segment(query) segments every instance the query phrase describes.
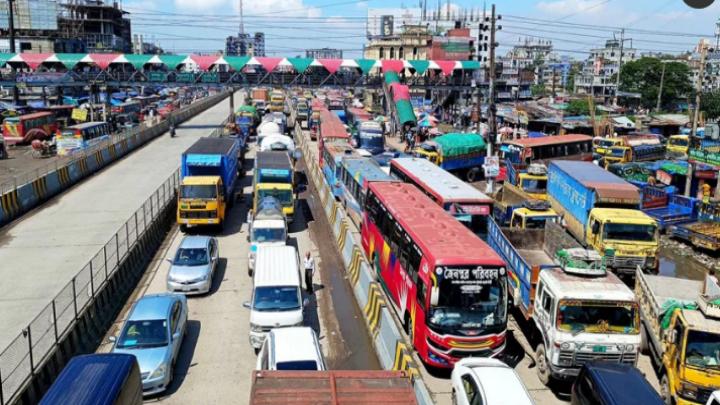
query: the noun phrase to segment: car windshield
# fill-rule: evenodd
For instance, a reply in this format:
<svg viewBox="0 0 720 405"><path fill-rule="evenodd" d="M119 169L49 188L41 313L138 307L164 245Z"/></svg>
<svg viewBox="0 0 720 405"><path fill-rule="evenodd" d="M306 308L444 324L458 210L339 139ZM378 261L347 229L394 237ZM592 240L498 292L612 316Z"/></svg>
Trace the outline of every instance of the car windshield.
<svg viewBox="0 0 720 405"><path fill-rule="evenodd" d="M204 265L208 264L208 259L207 250L203 248L179 248L174 259L173 264L179 266L195 266Z"/></svg>
<svg viewBox="0 0 720 405"><path fill-rule="evenodd" d="M615 142L611 140L602 140L599 142L599 146L605 148L610 148L616 145L616 142Z"/></svg>
<svg viewBox="0 0 720 405"><path fill-rule="evenodd" d="M295 370L314 371L318 370L318 366L316 361L310 360L303 360L299 361L280 362L276 363L276 370Z"/></svg>
<svg viewBox="0 0 720 405"><path fill-rule="evenodd" d="M267 242L283 241L286 239L285 230L284 228L253 228L252 233L251 240L258 243Z"/></svg>
<svg viewBox="0 0 720 405"><path fill-rule="evenodd" d="M714 333L695 330L688 331L685 359L686 364L698 367L720 367L720 335Z"/></svg>
<svg viewBox="0 0 720 405"><path fill-rule="evenodd" d="M531 193L545 193L547 188L547 180L543 179L544 180L534 179L526 179L522 181L522 187L524 191Z"/></svg>
<svg viewBox="0 0 720 405"><path fill-rule="evenodd" d="M685 147L689 145L689 140L687 139L683 139L671 138L669 142L672 146L678 146Z"/></svg>
<svg viewBox="0 0 720 405"><path fill-rule="evenodd" d="M639 332L638 304L630 302L614 302L571 300L561 300L558 306L557 325L560 330L571 332L632 334Z"/></svg>
<svg viewBox="0 0 720 405"><path fill-rule="evenodd" d="M440 289L438 302L437 306L431 307L428 322L429 326L443 332L448 332L460 329L479 329L493 326L504 325L506 321L506 277L500 275L499 269L471 269L449 268L442 267L441 270L444 274L439 284Z"/></svg>
<svg viewBox="0 0 720 405"><path fill-rule="evenodd" d="M181 188L181 198L196 199L216 199L216 189L215 185L182 185Z"/></svg>
<svg viewBox="0 0 720 405"><path fill-rule="evenodd" d="M300 309L299 294L298 287L290 286L275 286L271 287L259 287L255 288L253 309L257 311L287 311Z"/></svg>
<svg viewBox="0 0 720 405"><path fill-rule="evenodd" d="M145 320L127 321L123 330L117 342L117 348L126 349L157 347L167 346L168 342L167 324L166 320L157 319L159 320Z"/></svg>
<svg viewBox="0 0 720 405"><path fill-rule="evenodd" d="M284 206L288 206L292 205L292 190L288 189L277 189L260 189L258 192L258 196L261 200L266 197L273 197L277 199Z"/></svg>
<svg viewBox="0 0 720 405"><path fill-rule="evenodd" d="M652 242L655 240L656 226L652 225L625 224L617 223L608 223L604 225L603 238L606 240L614 240L638 242Z"/></svg>

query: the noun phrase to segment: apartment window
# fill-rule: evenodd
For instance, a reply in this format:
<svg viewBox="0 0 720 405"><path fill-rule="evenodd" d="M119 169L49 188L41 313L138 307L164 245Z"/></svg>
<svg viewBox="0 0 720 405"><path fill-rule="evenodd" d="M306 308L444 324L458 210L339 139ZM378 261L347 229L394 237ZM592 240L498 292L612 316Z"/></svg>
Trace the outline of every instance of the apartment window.
<svg viewBox="0 0 720 405"><path fill-rule="evenodd" d="M381 47L379 49L379 59L384 59L384 49L385 48Z"/></svg>
<svg viewBox="0 0 720 405"><path fill-rule="evenodd" d="M404 59L404 48L402 47L400 47L398 51L398 59Z"/></svg>
<svg viewBox="0 0 720 405"><path fill-rule="evenodd" d="M389 59L395 59L395 51L394 47L391 47L389 51Z"/></svg>
<svg viewBox="0 0 720 405"><path fill-rule="evenodd" d="M418 56L418 52L417 47L413 47L413 59L417 59Z"/></svg>

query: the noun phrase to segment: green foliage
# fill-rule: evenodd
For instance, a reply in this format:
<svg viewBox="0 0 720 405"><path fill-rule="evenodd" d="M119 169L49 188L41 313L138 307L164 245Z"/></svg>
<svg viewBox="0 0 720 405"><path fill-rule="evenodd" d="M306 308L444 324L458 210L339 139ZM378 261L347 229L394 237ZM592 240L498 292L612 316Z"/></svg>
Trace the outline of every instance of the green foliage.
<svg viewBox="0 0 720 405"><path fill-rule="evenodd" d="M622 67L620 81L620 87L621 91L641 93L641 105L646 108L652 108L656 106L664 63L665 69L661 100L661 106L668 105L687 96L692 90L689 66L679 62L662 62L660 58L644 57L635 61L627 62Z"/></svg>
<svg viewBox="0 0 720 405"><path fill-rule="evenodd" d="M707 119L715 119L720 118L720 91L716 90L711 92L705 92L701 94L700 110L704 112Z"/></svg>
<svg viewBox="0 0 720 405"><path fill-rule="evenodd" d="M546 90L545 85L541 84L535 84L537 85L532 85L530 89L533 97L542 97L546 96L547 91Z"/></svg>
<svg viewBox="0 0 720 405"><path fill-rule="evenodd" d="M575 100L569 100L566 111L566 115L572 116L581 115L589 115L590 112L587 100L581 99Z"/></svg>

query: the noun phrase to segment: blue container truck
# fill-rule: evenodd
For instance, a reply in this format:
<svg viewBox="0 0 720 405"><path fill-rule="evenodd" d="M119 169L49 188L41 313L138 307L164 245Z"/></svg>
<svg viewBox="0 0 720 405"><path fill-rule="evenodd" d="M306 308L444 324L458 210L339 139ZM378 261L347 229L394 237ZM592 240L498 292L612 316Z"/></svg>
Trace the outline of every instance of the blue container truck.
<svg viewBox="0 0 720 405"><path fill-rule="evenodd" d="M183 231L188 227L203 225L214 225L223 226L226 214L234 199L234 189L238 175L238 157L241 151L240 144L237 139L229 138L211 138L207 137L198 139L193 145L182 154L181 165L181 182L178 197L177 221Z"/></svg>
<svg viewBox="0 0 720 405"><path fill-rule="evenodd" d="M584 246L591 248L606 256L607 266L620 273L634 275L637 266L650 271L657 269L657 255L659 242L658 227L655 220L639 210L641 201L639 190L630 183L590 162L564 161L552 161L548 169L548 199L552 207L562 218L567 230Z"/></svg>

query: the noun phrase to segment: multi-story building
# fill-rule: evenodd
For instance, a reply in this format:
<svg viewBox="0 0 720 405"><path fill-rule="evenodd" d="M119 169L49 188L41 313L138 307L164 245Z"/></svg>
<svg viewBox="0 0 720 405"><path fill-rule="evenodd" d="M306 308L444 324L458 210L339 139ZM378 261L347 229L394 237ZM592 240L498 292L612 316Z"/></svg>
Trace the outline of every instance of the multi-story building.
<svg viewBox="0 0 720 405"><path fill-rule="evenodd" d="M21 52L29 51L36 52L53 52L55 39L58 33L58 0L13 0L13 9L16 51ZM9 4L8 0L2 0L0 6L0 51L9 52Z"/></svg>
<svg viewBox="0 0 720 405"><path fill-rule="evenodd" d="M429 53L428 58L432 60L475 60L475 38L471 37L469 28L460 28L458 23L458 27L448 30L446 34L441 36L433 36Z"/></svg>
<svg viewBox="0 0 720 405"><path fill-rule="evenodd" d="M593 96L606 98L613 97L616 93L616 77L620 64L636 60L640 56L635 48L627 47L622 47L622 53L620 40L614 39L606 41L605 48L590 49L590 56L584 62L580 73L575 80L575 92L581 94L588 94Z"/></svg>
<svg viewBox="0 0 720 405"><path fill-rule="evenodd" d="M127 11L124 11L118 3L106 4L101 0L82 0L63 3L60 5L59 14L57 19L59 31L56 42L55 51L73 53L83 52L94 53L113 52L132 53L132 45L131 23Z"/></svg>
<svg viewBox="0 0 720 405"><path fill-rule="evenodd" d="M401 32L396 34L394 32L390 35L379 36L373 37L365 47L364 57L370 59L404 59L409 60L428 59L429 50L432 42L432 37L426 26L418 25L406 25L401 28Z"/></svg>
<svg viewBox="0 0 720 405"><path fill-rule="evenodd" d="M325 48L321 48L319 49L310 49L306 50L306 58L323 59L343 59L343 52L341 49Z"/></svg>
<svg viewBox="0 0 720 405"><path fill-rule="evenodd" d="M231 36L227 37L226 42L225 54L231 56L265 56L265 37L263 32L257 32L252 36L247 33L239 33L238 36Z"/></svg>
<svg viewBox="0 0 720 405"><path fill-rule="evenodd" d="M567 88L572 67L572 61L565 57L559 58L552 58L544 62L544 64L538 68L537 84L543 84L547 93L548 94L553 95L563 90L572 90Z"/></svg>
<svg viewBox="0 0 720 405"><path fill-rule="evenodd" d="M537 41L530 39L524 39L513 47L506 55L498 58L496 62L496 79L495 83L496 93L499 99L523 99L530 98L532 95L530 87L534 84L538 84L541 74L541 68L552 52L552 43L549 41Z"/></svg>

